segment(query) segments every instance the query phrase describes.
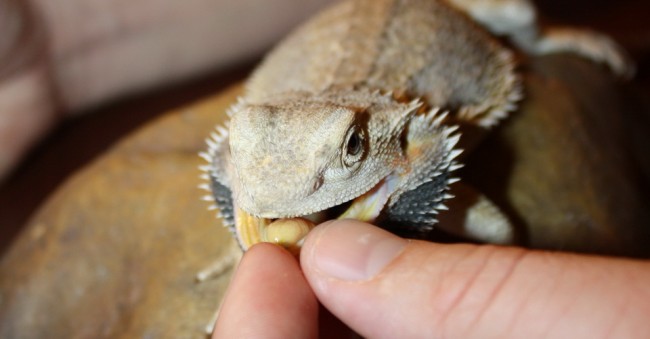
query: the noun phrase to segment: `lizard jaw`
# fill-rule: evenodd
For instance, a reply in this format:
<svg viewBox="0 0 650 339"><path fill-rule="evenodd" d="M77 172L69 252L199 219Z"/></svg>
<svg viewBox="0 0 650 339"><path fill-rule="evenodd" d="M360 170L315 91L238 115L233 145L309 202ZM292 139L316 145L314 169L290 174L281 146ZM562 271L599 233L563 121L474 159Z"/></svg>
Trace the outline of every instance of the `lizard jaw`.
<svg viewBox="0 0 650 339"><path fill-rule="evenodd" d="M242 249L246 250L255 244L261 242L271 242L282 246L294 253L298 252L304 238L315 225L331 219L354 219L371 223L375 222L387 204L391 194L395 189L399 178L395 175L390 175L382 180L368 192L352 200L340 205L317 212L292 218L280 218L276 219L257 217L235 206L234 221L234 231ZM345 212L340 213L341 209Z"/></svg>

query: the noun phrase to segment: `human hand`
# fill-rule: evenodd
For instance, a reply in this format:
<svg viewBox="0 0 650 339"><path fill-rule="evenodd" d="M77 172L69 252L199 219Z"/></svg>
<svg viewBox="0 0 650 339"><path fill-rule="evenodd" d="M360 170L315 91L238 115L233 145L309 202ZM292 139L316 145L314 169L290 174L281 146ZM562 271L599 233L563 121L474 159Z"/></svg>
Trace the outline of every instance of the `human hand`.
<svg viewBox="0 0 650 339"><path fill-rule="evenodd" d="M502 247L469 245L448 245L404 240L376 227L355 221L345 220L319 226L310 233L301 251L300 266L285 250L266 244L256 245L246 253L227 293L213 338L264 336L268 338L316 337L318 331L316 298L333 314L364 337L449 337L453 338L526 337L590 337L649 337L650 331L647 316L650 312L650 266L648 262L561 253L554 253Z"/></svg>

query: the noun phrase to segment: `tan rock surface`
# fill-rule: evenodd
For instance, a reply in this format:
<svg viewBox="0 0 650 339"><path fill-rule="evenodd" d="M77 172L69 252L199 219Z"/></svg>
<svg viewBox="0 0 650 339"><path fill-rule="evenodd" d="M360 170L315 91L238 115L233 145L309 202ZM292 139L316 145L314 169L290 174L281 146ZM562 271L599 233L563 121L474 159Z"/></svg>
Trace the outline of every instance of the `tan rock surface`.
<svg viewBox="0 0 650 339"><path fill-rule="evenodd" d="M199 200L204 193L197 188L199 172L197 167L204 162L196 153L204 147L204 139L216 123L223 119L225 108L233 101L236 90L230 90L220 96L163 117L128 138L69 180L53 195L32 220L31 224L2 261L0 272L0 338L131 338L135 337L168 338L203 337L202 329L215 309L228 277L197 284L194 275L217 258L231 239L230 235L207 209L207 203Z"/></svg>

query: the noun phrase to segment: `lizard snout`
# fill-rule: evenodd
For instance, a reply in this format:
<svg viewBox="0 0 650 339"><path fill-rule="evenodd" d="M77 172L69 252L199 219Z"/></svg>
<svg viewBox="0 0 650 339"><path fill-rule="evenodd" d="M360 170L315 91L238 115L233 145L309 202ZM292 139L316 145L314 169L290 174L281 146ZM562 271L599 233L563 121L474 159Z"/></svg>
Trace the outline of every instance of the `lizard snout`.
<svg viewBox="0 0 650 339"><path fill-rule="evenodd" d="M316 197L314 195L323 186L324 180L322 176L308 177L306 178L295 173L293 175L283 176L269 176L255 180L245 180L251 177L245 177L240 181L242 186L241 194L236 198L238 205L244 210L253 215L266 218L282 218L298 216L305 214L305 205L311 205Z"/></svg>

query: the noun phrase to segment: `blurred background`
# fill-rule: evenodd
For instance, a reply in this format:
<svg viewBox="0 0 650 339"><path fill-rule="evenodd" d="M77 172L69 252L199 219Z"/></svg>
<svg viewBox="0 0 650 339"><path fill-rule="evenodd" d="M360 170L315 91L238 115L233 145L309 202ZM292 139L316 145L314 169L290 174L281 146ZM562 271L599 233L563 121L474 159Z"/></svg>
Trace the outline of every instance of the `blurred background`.
<svg viewBox="0 0 650 339"><path fill-rule="evenodd" d="M57 113L65 117L32 147L28 153L0 184L0 255L6 251L9 245L39 206L66 178L101 154L122 137L165 112L188 104L215 93L245 78L267 48L302 17L314 11L326 1L312 1L307 5L303 5L299 12L289 17L281 27L277 27L276 34L270 34L255 48L251 48L218 63L205 63L204 67L191 72L186 76L177 76L159 83L135 88L129 93L119 93L107 99L80 106L73 114L68 114L64 107ZM646 0L536 0L543 22L556 25L586 26L607 33L621 43L630 53L637 63L637 76L625 90L638 92L646 107L650 107L650 19L650 2ZM227 32L236 38L239 31ZM229 48L226 44L220 48Z"/></svg>

